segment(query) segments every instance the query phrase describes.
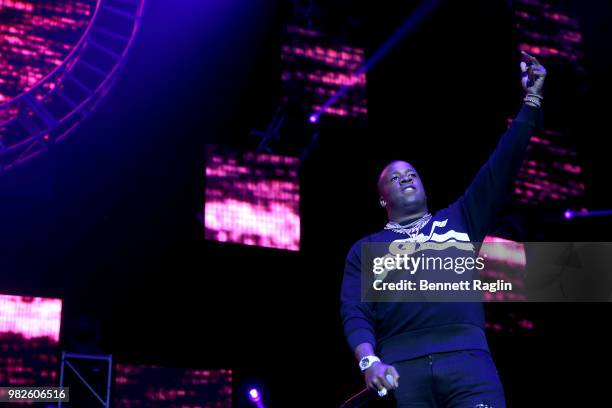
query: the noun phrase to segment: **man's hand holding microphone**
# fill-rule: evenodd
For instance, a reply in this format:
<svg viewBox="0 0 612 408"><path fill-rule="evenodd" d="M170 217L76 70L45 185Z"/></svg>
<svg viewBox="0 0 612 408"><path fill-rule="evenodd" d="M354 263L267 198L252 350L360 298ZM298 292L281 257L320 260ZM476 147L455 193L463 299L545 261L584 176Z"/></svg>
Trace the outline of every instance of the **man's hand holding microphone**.
<svg viewBox="0 0 612 408"><path fill-rule="evenodd" d="M378 361L376 362L370 367L364 371L365 381L368 388L378 391L379 396L383 397L391 390L397 389L399 385L399 375L394 367Z"/></svg>
<svg viewBox="0 0 612 408"><path fill-rule="evenodd" d="M370 389L377 391L379 396L383 397L391 390L397 389L399 385L399 375L397 371L393 366L385 364L377 357L374 354L372 345L368 343L363 343L356 347L355 353L359 361L359 366L365 378L366 386Z"/></svg>

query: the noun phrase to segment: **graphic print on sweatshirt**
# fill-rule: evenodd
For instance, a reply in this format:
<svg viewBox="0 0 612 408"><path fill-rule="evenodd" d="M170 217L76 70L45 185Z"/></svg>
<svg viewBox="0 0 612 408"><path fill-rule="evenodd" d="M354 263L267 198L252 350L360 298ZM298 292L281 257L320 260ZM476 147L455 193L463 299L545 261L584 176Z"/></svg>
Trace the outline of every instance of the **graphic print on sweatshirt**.
<svg viewBox="0 0 612 408"><path fill-rule="evenodd" d="M388 253L382 257L386 258L406 255L411 256L423 251L445 251L451 248L455 248L461 251L467 251L471 254L475 252L475 247L470 241L469 235L465 232L457 231L448 226L448 218L437 220L433 217L431 223L431 227L428 234L421 232L414 236L394 240L389 243ZM385 271L378 275L377 279L384 280L389 272L395 268L386 268ZM425 224L425 228L429 225Z"/></svg>

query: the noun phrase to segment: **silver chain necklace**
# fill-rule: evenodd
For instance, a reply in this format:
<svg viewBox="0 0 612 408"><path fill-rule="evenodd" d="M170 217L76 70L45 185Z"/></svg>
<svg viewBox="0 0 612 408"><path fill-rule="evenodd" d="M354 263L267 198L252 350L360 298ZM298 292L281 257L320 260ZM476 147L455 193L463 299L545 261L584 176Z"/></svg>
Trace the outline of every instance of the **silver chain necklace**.
<svg viewBox="0 0 612 408"><path fill-rule="evenodd" d="M408 235L413 238L418 234L419 230L425 226L433 216L429 213L407 225L403 226L398 223L394 222L390 222L385 225L384 230L391 230L394 232Z"/></svg>

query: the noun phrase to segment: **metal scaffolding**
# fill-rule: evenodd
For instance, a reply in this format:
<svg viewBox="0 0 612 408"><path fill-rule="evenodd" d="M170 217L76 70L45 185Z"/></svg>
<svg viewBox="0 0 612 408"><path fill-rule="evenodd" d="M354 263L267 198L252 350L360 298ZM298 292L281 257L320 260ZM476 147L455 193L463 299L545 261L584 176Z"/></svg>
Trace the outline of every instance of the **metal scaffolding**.
<svg viewBox="0 0 612 408"><path fill-rule="evenodd" d="M112 377L112 355L93 355L62 352L60 372L60 382L59 387L64 387L64 377L65 367L69 368L92 394L102 405L105 408L110 408L111 381ZM91 360L103 361L107 362L106 394L103 397L94 389L86 379L70 361L70 359ZM62 402L58 401L58 407L62 407Z"/></svg>
<svg viewBox="0 0 612 408"><path fill-rule="evenodd" d="M131 46L140 24L145 0L97 0L95 8L88 26L81 38L61 64L30 89L0 105L0 172L9 170L49 149L50 145L63 139L91 113L113 84Z"/></svg>

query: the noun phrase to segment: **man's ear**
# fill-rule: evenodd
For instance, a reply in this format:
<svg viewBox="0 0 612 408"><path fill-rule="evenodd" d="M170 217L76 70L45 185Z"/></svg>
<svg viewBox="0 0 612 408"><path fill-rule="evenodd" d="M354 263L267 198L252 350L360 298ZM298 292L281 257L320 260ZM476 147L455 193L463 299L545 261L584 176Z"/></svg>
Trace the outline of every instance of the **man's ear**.
<svg viewBox="0 0 612 408"><path fill-rule="evenodd" d="M379 201L381 206L381 207L385 208L386 206L386 202L383 197L380 197Z"/></svg>

